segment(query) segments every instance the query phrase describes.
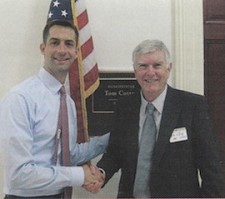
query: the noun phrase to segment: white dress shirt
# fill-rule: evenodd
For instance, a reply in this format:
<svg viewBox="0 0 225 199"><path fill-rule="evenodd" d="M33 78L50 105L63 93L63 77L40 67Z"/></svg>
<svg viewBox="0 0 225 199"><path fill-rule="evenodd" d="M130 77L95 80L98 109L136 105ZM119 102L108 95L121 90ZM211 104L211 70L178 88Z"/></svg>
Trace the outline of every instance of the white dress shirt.
<svg viewBox="0 0 225 199"><path fill-rule="evenodd" d="M164 90L155 100L151 102L153 104L155 108L154 114L154 118L156 126L157 132L157 138L158 136L160 125L163 109L167 91L167 84ZM145 99L141 90L141 101L140 112L139 129L139 142L141 138L141 134L144 123L146 116L146 112L145 114L146 107L149 102Z"/></svg>

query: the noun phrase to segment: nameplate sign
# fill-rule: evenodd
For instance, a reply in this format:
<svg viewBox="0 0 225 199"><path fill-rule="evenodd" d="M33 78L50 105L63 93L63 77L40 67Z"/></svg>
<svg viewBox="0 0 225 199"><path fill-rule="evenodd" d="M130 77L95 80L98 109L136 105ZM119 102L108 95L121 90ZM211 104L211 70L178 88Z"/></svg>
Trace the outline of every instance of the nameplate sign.
<svg viewBox="0 0 225 199"><path fill-rule="evenodd" d="M114 73L109 72L105 73L100 73L100 84L97 90L91 95L87 101L89 126L89 134L93 131L105 131L110 130L112 126L112 122L117 101L124 97L131 97L137 92L139 92L136 79L135 78L134 73L130 72L131 73Z"/></svg>

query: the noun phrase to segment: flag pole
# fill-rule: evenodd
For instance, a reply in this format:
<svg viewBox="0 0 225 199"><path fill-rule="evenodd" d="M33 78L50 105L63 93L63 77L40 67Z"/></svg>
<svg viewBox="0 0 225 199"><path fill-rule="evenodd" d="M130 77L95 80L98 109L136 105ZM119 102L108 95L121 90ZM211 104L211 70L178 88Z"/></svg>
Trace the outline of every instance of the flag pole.
<svg viewBox="0 0 225 199"><path fill-rule="evenodd" d="M77 56L78 62L78 70L79 74L80 88L80 92L82 115L83 122L84 140L82 141L86 141L89 139L88 130L87 112L86 105L85 89L84 84L83 67L84 66L83 63L82 55L81 51L81 47L79 39L78 40L78 58ZM78 31L79 31L78 23L77 18L75 6L75 0L71 0L71 5L73 17L73 22L76 27L77 27Z"/></svg>

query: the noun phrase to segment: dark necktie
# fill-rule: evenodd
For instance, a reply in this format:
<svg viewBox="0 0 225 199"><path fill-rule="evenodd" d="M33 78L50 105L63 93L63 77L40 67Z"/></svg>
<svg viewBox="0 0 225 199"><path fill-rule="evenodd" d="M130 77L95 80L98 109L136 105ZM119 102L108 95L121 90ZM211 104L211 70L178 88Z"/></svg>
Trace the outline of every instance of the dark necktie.
<svg viewBox="0 0 225 199"><path fill-rule="evenodd" d="M151 197L150 193L149 184L151 168L152 158L152 152L153 152L156 139L156 127L153 115L154 110L154 106L150 103L149 102L146 108L146 118L143 127L140 144L136 173L134 187L134 197L137 198L149 198Z"/></svg>
<svg viewBox="0 0 225 199"><path fill-rule="evenodd" d="M70 156L69 145L69 133L68 116L66 100L66 93L65 88L63 85L60 90L61 95L60 98L60 102L59 121L59 131L61 128L61 142L62 158L62 162L63 166L71 166ZM66 187L64 190L64 198L66 199L70 199L72 195L72 187Z"/></svg>

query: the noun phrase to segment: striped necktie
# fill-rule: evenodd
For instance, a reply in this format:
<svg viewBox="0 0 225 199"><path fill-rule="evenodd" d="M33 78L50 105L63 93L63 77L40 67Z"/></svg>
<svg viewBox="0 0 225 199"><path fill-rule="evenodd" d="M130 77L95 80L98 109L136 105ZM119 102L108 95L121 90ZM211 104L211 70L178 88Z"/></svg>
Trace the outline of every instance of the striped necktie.
<svg viewBox="0 0 225 199"><path fill-rule="evenodd" d="M62 158L62 162L63 166L71 166L70 156L69 145L69 133L68 116L66 100L66 91L64 86L62 86L60 90L60 94L61 94L60 98L60 102L59 121L59 131L61 128L61 142ZM70 199L72 195L72 187L66 187L64 190L64 198L66 199Z"/></svg>

